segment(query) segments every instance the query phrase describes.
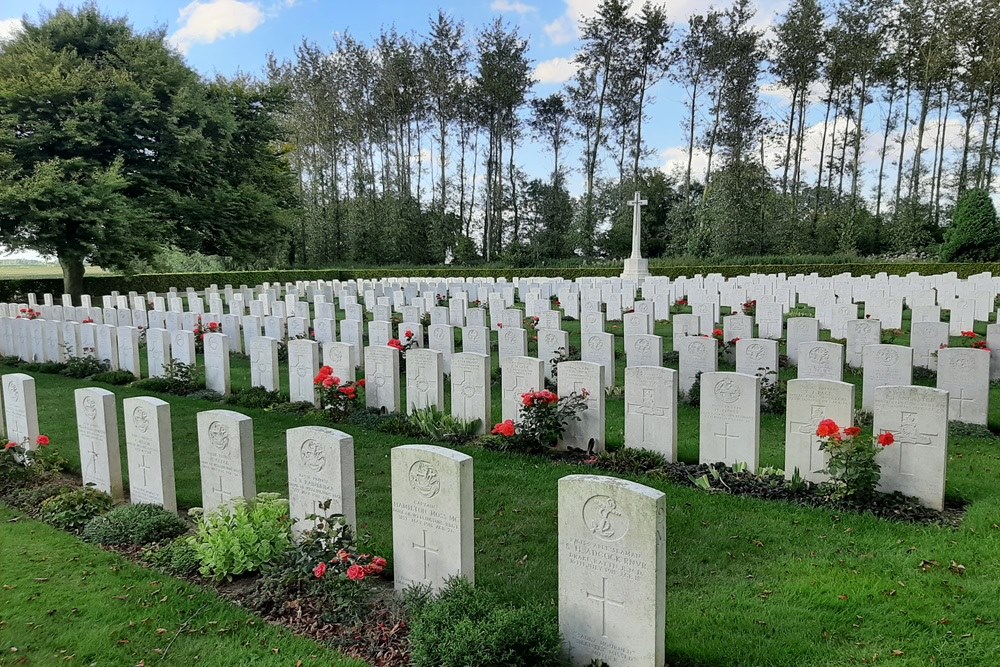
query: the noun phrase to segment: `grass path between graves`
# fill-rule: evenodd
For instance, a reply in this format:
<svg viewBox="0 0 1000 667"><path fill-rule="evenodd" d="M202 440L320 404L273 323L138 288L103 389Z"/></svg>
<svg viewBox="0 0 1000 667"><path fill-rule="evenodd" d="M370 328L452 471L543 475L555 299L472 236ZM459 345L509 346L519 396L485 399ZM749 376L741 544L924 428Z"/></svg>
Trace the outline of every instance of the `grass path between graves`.
<svg viewBox="0 0 1000 667"><path fill-rule="evenodd" d="M224 667L310 665L361 667L368 663L343 658L335 652L254 617L205 590L137 566L116 555L83 543L74 537L0 506L0 656L0 665L128 665L202 665Z"/></svg>
<svg viewBox="0 0 1000 667"><path fill-rule="evenodd" d="M901 666L936 665L959 666L1000 665L1000 439L954 437L949 444L947 499L969 503L965 519L959 528L891 523L874 517L701 492L643 476L631 478L666 492L668 503L667 656L671 667L713 667L724 665L764 667L835 666L879 662ZM513 602L532 600L555 606L557 594L556 490L559 477L594 470L536 458L468 449L475 461L476 582ZM391 557L389 462L390 448L414 440L343 426L355 439L359 534L364 549ZM35 373L40 425L78 472L79 465L71 390L94 383ZM215 403L161 395L171 403L178 501L182 508L200 504L195 414L221 406ZM239 409L253 418L258 490L287 493L284 431L307 422L301 417L259 410ZM783 467L784 415L762 415L761 466ZM679 410L679 459L696 463L698 447L698 411L683 405ZM610 446L621 445L624 425L621 397L607 400L607 439ZM249 386L249 369L246 360L232 360L233 387ZM619 385L624 365L620 325L608 323L616 338ZM1000 425L1000 389L992 388L990 424ZM108 387L122 398L147 394L130 388ZM579 345L579 322L565 322L575 346ZM494 417L500 420L499 387L493 386ZM670 323L658 323L655 333L670 337ZM856 399L861 402L860 375L844 376L857 385ZM30 582L30 571L19 582Z"/></svg>

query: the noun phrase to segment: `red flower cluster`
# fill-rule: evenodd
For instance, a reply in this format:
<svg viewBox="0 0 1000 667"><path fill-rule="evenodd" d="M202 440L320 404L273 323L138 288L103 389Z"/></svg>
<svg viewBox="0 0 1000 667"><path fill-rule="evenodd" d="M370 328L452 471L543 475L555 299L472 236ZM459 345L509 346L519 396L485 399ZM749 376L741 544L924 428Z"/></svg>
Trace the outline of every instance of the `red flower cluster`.
<svg viewBox="0 0 1000 667"><path fill-rule="evenodd" d="M880 446L885 447L892 445L894 442L894 437L893 433L889 432L882 432L877 438L877 442Z"/></svg>
<svg viewBox="0 0 1000 667"><path fill-rule="evenodd" d="M93 319L88 317L83 320L82 320L81 324L90 324L94 323L94 320Z"/></svg>
<svg viewBox="0 0 1000 667"><path fill-rule="evenodd" d="M338 377L333 375L333 371L332 367L323 365L320 369L318 374L314 378L314 385L321 386L325 388L331 388L339 386L342 380Z"/></svg>
<svg viewBox="0 0 1000 667"><path fill-rule="evenodd" d="M529 392L525 393L521 396L524 407L532 407L538 405L550 405L558 402L559 398L555 393L548 390L544 390L536 392Z"/></svg>
<svg viewBox="0 0 1000 667"><path fill-rule="evenodd" d="M720 338L720 340L723 335L723 331L724 330L716 328L718 329L713 329L712 334L713 337Z"/></svg>
<svg viewBox="0 0 1000 667"><path fill-rule="evenodd" d="M977 340L972 343L972 347L976 349L989 350L987 342L983 340Z"/></svg>
<svg viewBox="0 0 1000 667"><path fill-rule="evenodd" d="M839 438L840 434L840 428L833 419L823 419L818 425L816 433L817 436L822 438L826 437Z"/></svg>
<svg viewBox="0 0 1000 667"><path fill-rule="evenodd" d="M41 316L41 311L37 311L32 308L28 307L29 308L22 308L18 311L21 313L16 319L35 319Z"/></svg>
<svg viewBox="0 0 1000 667"><path fill-rule="evenodd" d="M400 340L395 338L389 340L387 344L388 346L396 349L400 351L404 351L404 346Z"/></svg>
<svg viewBox="0 0 1000 667"><path fill-rule="evenodd" d="M516 434L514 421L509 419L505 421L497 424L492 428L491 435L499 435L505 437L512 437Z"/></svg>
<svg viewBox="0 0 1000 667"><path fill-rule="evenodd" d="M352 581L362 581L368 576L381 574L387 566L387 560L381 557L373 557L368 554L363 554L357 557L357 562L348 566L345 572L346 578ZM327 574L329 567L326 562L321 562L313 568L313 575L318 579L322 578ZM350 563L354 557L342 548L337 555L338 562L342 564ZM363 561L370 561L368 564L362 564Z"/></svg>
<svg viewBox="0 0 1000 667"><path fill-rule="evenodd" d="M961 334L962 337L971 338L979 338L978 334L973 331L962 331Z"/></svg>
<svg viewBox="0 0 1000 667"><path fill-rule="evenodd" d="M682 298L675 300L675 306L687 306L688 302L687 298Z"/></svg>
<svg viewBox="0 0 1000 667"><path fill-rule="evenodd" d="M42 434L37 437L36 442L40 447L46 447L50 445L50 438L46 435Z"/></svg>

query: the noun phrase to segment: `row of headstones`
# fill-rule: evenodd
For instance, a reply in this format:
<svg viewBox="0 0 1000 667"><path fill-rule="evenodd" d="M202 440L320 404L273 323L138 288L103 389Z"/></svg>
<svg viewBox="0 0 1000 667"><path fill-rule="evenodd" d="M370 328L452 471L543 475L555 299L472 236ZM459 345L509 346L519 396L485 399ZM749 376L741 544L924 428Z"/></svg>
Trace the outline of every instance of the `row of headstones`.
<svg viewBox="0 0 1000 667"><path fill-rule="evenodd" d="M560 479L558 513L559 621L573 664L586 665L594 659L652 667L661 665L664 660L666 517L664 493L635 483L608 477L573 475ZM446 448L410 444L392 449L391 470L394 582L397 590L420 584L439 590L451 577L462 576L474 582L473 458ZM307 426L286 431L290 512L297 532L310 528L306 516L321 513L320 505L329 501L329 513L341 513L352 527L356 527L355 475L353 437L335 429ZM257 493L252 418L228 410L213 410L197 414L198 442L203 506L206 512ZM152 397L136 397L123 400L130 499L133 503L154 503L176 512L170 404ZM115 395L100 388L84 388L74 391L83 481L121 500L123 489ZM23 396L34 391L30 376L4 376L4 389L10 425L10 407L19 401L7 388L17 383Z"/></svg>

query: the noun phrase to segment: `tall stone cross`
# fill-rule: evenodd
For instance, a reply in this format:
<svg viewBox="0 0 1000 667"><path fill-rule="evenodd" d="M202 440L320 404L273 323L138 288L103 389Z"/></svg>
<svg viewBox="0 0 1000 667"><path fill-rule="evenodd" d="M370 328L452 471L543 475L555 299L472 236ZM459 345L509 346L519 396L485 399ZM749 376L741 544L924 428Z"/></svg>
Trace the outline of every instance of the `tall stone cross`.
<svg viewBox="0 0 1000 667"><path fill-rule="evenodd" d="M640 198L640 192L636 191L632 200L629 202L633 207L632 238L632 250L631 259L637 259L641 258L641 207L648 204L648 201Z"/></svg>

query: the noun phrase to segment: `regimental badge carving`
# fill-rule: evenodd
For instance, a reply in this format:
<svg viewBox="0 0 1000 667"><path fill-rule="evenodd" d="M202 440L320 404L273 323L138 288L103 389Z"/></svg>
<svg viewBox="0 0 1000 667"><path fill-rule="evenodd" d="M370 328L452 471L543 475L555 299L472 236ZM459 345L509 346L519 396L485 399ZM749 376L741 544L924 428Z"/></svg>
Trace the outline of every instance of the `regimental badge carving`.
<svg viewBox="0 0 1000 667"><path fill-rule="evenodd" d="M750 359L758 361L764 358L764 347L758 343L752 343L746 347L745 355Z"/></svg>
<svg viewBox="0 0 1000 667"><path fill-rule="evenodd" d="M8 402L18 403L20 400L20 392L17 384L15 380L10 380L7 385L7 390L10 397Z"/></svg>
<svg viewBox="0 0 1000 667"><path fill-rule="evenodd" d="M898 359L898 354L895 350L889 349L882 349L877 353L877 357L880 363L885 366L890 366L895 364Z"/></svg>
<svg viewBox="0 0 1000 667"><path fill-rule="evenodd" d="M731 404L739 400L741 396L741 390L737 383L732 380L727 378L717 382L714 388L714 392L717 398L724 403Z"/></svg>
<svg viewBox="0 0 1000 667"><path fill-rule="evenodd" d="M149 416L147 410L141 406L137 406L132 413L132 421L135 428L142 433L147 433L149 426Z"/></svg>
<svg viewBox="0 0 1000 667"><path fill-rule="evenodd" d="M210 424L208 430L208 437L211 444L221 451L226 449L230 442L230 438L228 428L221 422L215 421Z"/></svg>
<svg viewBox="0 0 1000 667"><path fill-rule="evenodd" d="M615 499L606 495L595 495L588 499L584 504L582 513L584 522L588 529L594 536L603 541L611 542L620 540L627 534L630 524L628 517L621 511Z"/></svg>
<svg viewBox="0 0 1000 667"><path fill-rule="evenodd" d="M408 479L410 486L422 496L429 499L434 497L439 493L441 484L439 474L435 467L425 460L418 460L411 465L408 474Z"/></svg>
<svg viewBox="0 0 1000 667"><path fill-rule="evenodd" d="M690 354L700 356L704 354L706 349L704 344L700 341L694 341L689 343L688 350Z"/></svg>
<svg viewBox="0 0 1000 667"><path fill-rule="evenodd" d="M311 439L304 440L300 447L300 458L302 463L306 468L315 473L322 471L325 466L326 460L325 451L322 445L315 440Z"/></svg>
<svg viewBox="0 0 1000 667"><path fill-rule="evenodd" d="M95 420L97 415L97 404L93 397L89 396L85 396L82 401L82 410L84 415L91 420Z"/></svg>
<svg viewBox="0 0 1000 667"><path fill-rule="evenodd" d="M823 348L816 347L809 350L808 357L811 362L817 367L825 369L829 367L830 361L830 355L829 351Z"/></svg>
<svg viewBox="0 0 1000 667"><path fill-rule="evenodd" d="M635 342L635 348L637 352L644 353L648 352L651 348L651 344L649 340L644 338L641 338Z"/></svg>

